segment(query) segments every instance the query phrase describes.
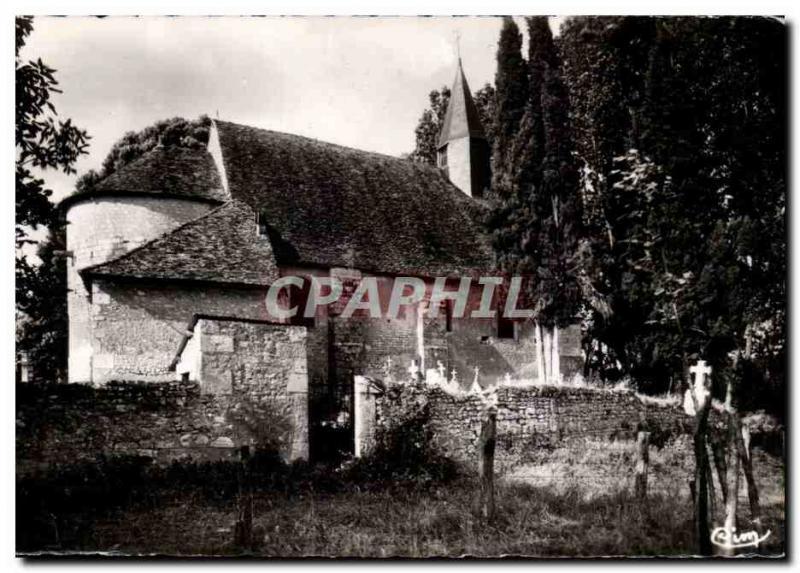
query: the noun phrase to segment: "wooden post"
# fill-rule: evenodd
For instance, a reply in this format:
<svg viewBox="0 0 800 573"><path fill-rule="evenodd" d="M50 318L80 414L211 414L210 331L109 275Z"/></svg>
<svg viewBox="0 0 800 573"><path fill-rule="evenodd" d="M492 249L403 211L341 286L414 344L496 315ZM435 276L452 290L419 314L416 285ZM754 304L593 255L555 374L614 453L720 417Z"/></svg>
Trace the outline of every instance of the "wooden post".
<svg viewBox="0 0 800 573"><path fill-rule="evenodd" d="M712 523L714 522L717 514L716 493L716 488L714 483L713 470L713 453L707 438L706 443L706 463L709 503L709 511Z"/></svg>
<svg viewBox="0 0 800 573"><path fill-rule="evenodd" d="M711 440L711 447L719 485L721 491L723 504L727 503L727 467L724 444L721 439L715 439L717 438Z"/></svg>
<svg viewBox="0 0 800 573"><path fill-rule="evenodd" d="M711 555L712 551L710 539L708 496L707 478L708 474L706 470L707 462L706 456L705 437L708 415L708 406L705 406L698 412L694 434L695 472L694 484L695 490L695 531L700 555Z"/></svg>
<svg viewBox="0 0 800 573"><path fill-rule="evenodd" d="M735 420L737 435L736 443L739 457L741 462L746 481L750 508L751 518L753 522L760 523L760 506L758 489L753 474L752 461L750 445L750 431L748 426L741 426L737 415Z"/></svg>
<svg viewBox="0 0 800 573"><path fill-rule="evenodd" d="M710 538L709 515L707 456L706 447L706 436L711 398L706 381L706 376L711 374L711 367L707 366L704 360L700 360L697 364L689 369L690 373L695 375L696 379L694 384L690 384L689 392L694 405L696 417L693 440L695 459L695 468L693 497L695 505L695 533L699 555L712 555L712 550Z"/></svg>
<svg viewBox="0 0 800 573"><path fill-rule="evenodd" d="M488 521L493 519L495 507L494 498L494 457L496 441L496 411L490 410L483 421L481 430L479 448L480 495L478 508L479 516Z"/></svg>
<svg viewBox="0 0 800 573"><path fill-rule="evenodd" d="M241 460L239 476L238 516L234 531L234 543L237 547L246 548L251 548L253 544L253 499L249 472L249 467L250 451L248 446L244 446L240 450Z"/></svg>
<svg viewBox="0 0 800 573"><path fill-rule="evenodd" d="M635 479L635 494L638 499L646 501L647 495L648 466L649 462L649 432L639 431L637 437L637 447L636 449L637 455Z"/></svg>
<svg viewBox="0 0 800 573"><path fill-rule="evenodd" d="M739 458L737 448L738 426L735 421L736 413L729 409L728 412L728 450L730 454L729 458L730 462L728 466L727 484L728 496L726 504L726 511L724 527L727 532L735 532L737 524L738 495L739 483ZM734 549L724 549L723 554L731 556L735 554Z"/></svg>

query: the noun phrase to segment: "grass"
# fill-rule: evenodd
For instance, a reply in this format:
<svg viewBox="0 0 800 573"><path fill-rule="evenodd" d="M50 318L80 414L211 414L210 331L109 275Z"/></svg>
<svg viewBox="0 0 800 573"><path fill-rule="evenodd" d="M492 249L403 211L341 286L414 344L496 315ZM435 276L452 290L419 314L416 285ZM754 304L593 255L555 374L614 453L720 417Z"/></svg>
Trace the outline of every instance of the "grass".
<svg viewBox="0 0 800 573"><path fill-rule="evenodd" d="M219 495L207 488L160 482L154 495L125 497L115 509L93 512L80 510L81 504L57 515L41 512L39 521L17 526L20 551L68 551L195 556L223 555L227 556L252 555L287 558L306 557L481 557L518 556L543 557L642 556L676 556L693 554L692 504L687 491L654 492L644 505L632 496L628 487L614 487L608 480L583 480L576 474L549 483L520 479L503 479L498 482L496 519L488 524L474 516L472 510L477 484L465 476L451 482L421 486L413 481L362 484L326 482L315 476L330 475L331 471L309 468L309 474L290 476L295 486L255 484L260 488L254 495L254 528L260 543L245 551L233 545L233 533L238 511L234 486ZM766 525L774 534L761 553L771 556L782 552L783 504L780 463L759 457L757 466L765 469L757 478L761 484L768 474L779 482L761 486ZM593 455L585 451L580 461L556 450L548 463L564 465L591 463ZM25 535L24 527L36 527L40 537ZM608 455L623 457L625 448L620 445ZM747 503L741 500L742 523L746 521ZM215 471L214 480L224 479L225 472Z"/></svg>
<svg viewBox="0 0 800 573"><path fill-rule="evenodd" d="M396 488L358 493L305 493L291 497L263 494L256 495L254 525L264 540L254 553L265 556L282 557L334 556L341 557L436 557L457 556L494 557L503 555L550 556L674 555L692 553L690 512L674 512L673 501L665 497L652 498L646 509L624 492L586 501L578 488L558 493L522 484L505 484L497 489L497 519L487 524L474 517L471 510L475 485L465 480L445 487L422 490L414 488ZM120 512L99 520L72 541L71 550L180 555L242 555L232 542L236 511L235 502L211 506L188 493L161 507Z"/></svg>

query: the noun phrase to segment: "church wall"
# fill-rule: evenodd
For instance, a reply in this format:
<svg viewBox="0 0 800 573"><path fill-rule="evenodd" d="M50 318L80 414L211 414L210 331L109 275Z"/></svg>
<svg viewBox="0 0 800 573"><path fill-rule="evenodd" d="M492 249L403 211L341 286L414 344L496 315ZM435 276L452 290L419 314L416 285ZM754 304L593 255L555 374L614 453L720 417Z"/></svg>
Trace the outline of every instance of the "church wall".
<svg viewBox="0 0 800 573"><path fill-rule="evenodd" d="M468 136L462 138L449 141L447 145L447 168L448 176L451 182L462 191L468 195L473 196L471 160L472 157L470 139Z"/></svg>
<svg viewBox="0 0 800 573"><path fill-rule="evenodd" d="M86 267L102 263L112 258L125 253L206 212L211 208L207 203L188 200L145 197L105 197L83 200L73 205L67 212L67 249L72 253L67 272L69 327L69 382L91 382L91 365L93 357L91 342L92 321L90 295L78 271Z"/></svg>
<svg viewBox="0 0 800 573"><path fill-rule="evenodd" d="M245 401L241 410L232 413L252 436L255 444L269 445L277 449L287 461L308 458L308 329L301 326L280 325L229 320L202 319L197 322L193 338L197 337L202 358L198 381L202 393L220 396L231 395Z"/></svg>
<svg viewBox="0 0 800 573"><path fill-rule="evenodd" d="M92 366L92 379L94 384L101 385L111 380L169 381L176 379L176 373L169 370L188 325L195 314L209 314L263 320L267 319L264 303L264 291L257 289L242 289L198 286L190 287L120 284L107 281L95 281L93 286L92 329L92 344L94 351Z"/></svg>

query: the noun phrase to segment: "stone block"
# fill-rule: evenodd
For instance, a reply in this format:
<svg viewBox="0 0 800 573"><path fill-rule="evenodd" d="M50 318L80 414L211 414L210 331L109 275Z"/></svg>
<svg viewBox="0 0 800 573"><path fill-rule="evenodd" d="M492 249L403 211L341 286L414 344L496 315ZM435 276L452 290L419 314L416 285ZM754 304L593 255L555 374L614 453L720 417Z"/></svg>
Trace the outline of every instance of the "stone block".
<svg viewBox="0 0 800 573"><path fill-rule="evenodd" d="M210 446L216 448L234 448L234 443L232 439L228 437L220 437L213 440L210 444Z"/></svg>

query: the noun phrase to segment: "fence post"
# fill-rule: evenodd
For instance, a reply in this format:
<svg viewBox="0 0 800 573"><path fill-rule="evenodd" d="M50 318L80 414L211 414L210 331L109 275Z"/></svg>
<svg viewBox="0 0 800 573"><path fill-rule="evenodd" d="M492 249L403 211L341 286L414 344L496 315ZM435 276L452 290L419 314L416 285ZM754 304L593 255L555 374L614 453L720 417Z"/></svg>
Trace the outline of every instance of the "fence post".
<svg viewBox="0 0 800 573"><path fill-rule="evenodd" d="M493 519L495 507L494 498L494 457L496 441L496 411L490 410L482 423L479 446L480 493L478 510L479 516L489 521Z"/></svg>
<svg viewBox="0 0 800 573"><path fill-rule="evenodd" d="M635 472L635 494L638 499L642 500L646 500L647 494L648 467L649 461L649 437L650 433L645 431L639 431L637 437L637 443L636 454L637 458Z"/></svg>
<svg viewBox="0 0 800 573"><path fill-rule="evenodd" d="M693 487L693 499L695 506L695 533L699 555L712 555L712 549L710 540L708 484L706 437L711 400L709 386L707 379L712 370L703 360L699 360L695 365L689 368L689 373L695 376L694 385L690 382L688 391L695 410L695 424L693 440L695 459L695 467Z"/></svg>
<svg viewBox="0 0 800 573"><path fill-rule="evenodd" d="M243 446L240 451L241 457L241 462L239 470L239 481L238 514L234 530L234 543L237 547L244 548L251 548L253 544L253 500L251 484L249 463L250 459L250 450L248 446Z"/></svg>
<svg viewBox="0 0 800 573"><path fill-rule="evenodd" d="M750 430L748 426L739 424L738 415L735 421L737 428L737 447L746 481L752 521L756 523L760 523L760 505L758 489L753 475L752 458L752 454L750 446Z"/></svg>

